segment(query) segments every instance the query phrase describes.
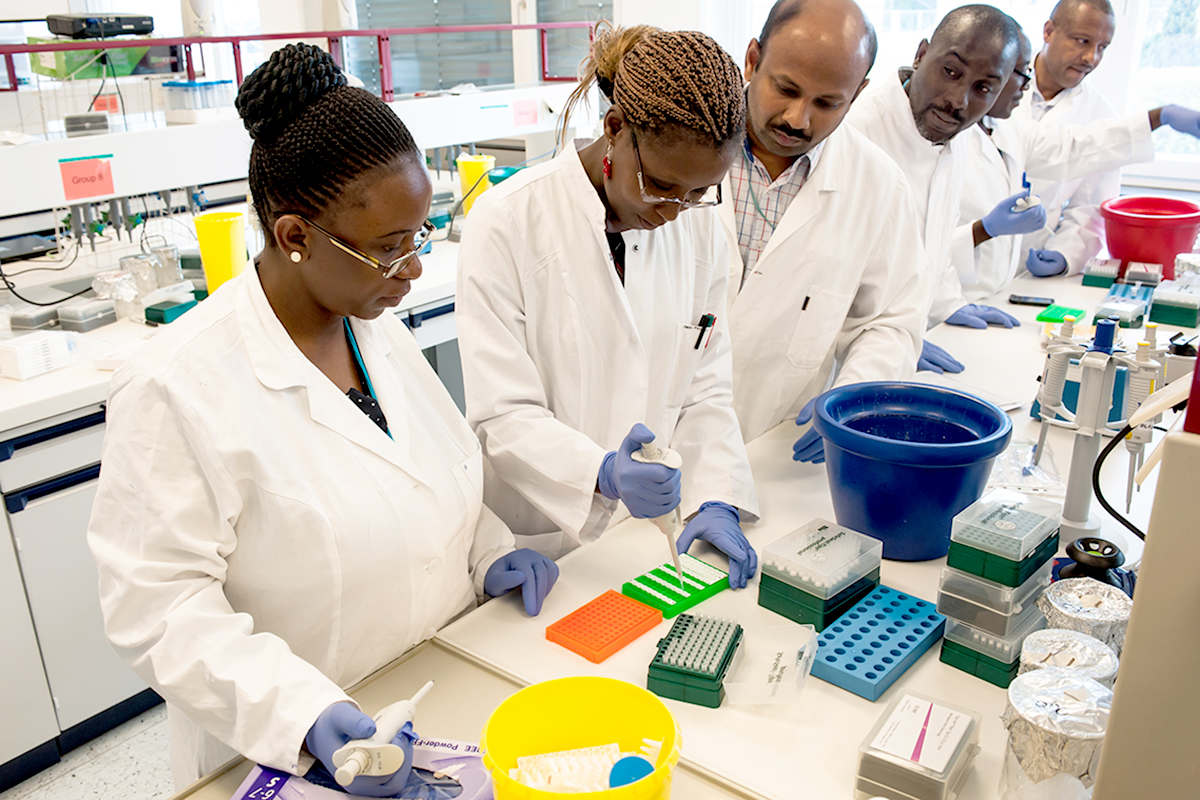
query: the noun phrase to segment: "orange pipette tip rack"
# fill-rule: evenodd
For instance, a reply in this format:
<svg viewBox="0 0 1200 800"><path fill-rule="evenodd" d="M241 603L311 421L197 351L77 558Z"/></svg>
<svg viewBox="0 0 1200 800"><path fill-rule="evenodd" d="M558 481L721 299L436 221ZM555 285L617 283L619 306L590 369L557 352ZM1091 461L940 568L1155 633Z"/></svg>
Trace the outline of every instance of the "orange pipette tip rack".
<svg viewBox="0 0 1200 800"><path fill-rule="evenodd" d="M547 627L546 638L567 648L595 663L601 662L662 621L662 612L612 590L608 591Z"/></svg>

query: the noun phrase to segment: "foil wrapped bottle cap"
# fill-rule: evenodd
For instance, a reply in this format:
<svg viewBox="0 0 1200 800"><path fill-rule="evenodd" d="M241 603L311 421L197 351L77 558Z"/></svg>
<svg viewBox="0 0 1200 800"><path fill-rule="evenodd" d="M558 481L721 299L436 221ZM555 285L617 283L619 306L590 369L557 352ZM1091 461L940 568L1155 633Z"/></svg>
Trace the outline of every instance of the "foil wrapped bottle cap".
<svg viewBox="0 0 1200 800"><path fill-rule="evenodd" d="M1119 657L1124 642L1126 630L1132 608L1132 600L1118 588L1091 578L1071 578L1052 583L1043 593L1037 602L1047 621L1047 627L1073 630L1090 635L1111 647Z"/></svg>
<svg viewBox="0 0 1200 800"><path fill-rule="evenodd" d="M1108 688L1112 688L1119 667L1118 657L1113 649L1094 637L1074 630L1054 628L1034 632L1024 640L1020 660L1020 674L1043 668L1056 668L1068 670L1097 681Z"/></svg>
<svg viewBox="0 0 1200 800"><path fill-rule="evenodd" d="M1035 783L1063 774L1077 778L1086 788L1092 785L1107 724L1113 693L1098 682L1069 671L1051 667L1019 675L1008 688L1008 704L1001 718L1009 733L1008 747L1029 780Z"/></svg>

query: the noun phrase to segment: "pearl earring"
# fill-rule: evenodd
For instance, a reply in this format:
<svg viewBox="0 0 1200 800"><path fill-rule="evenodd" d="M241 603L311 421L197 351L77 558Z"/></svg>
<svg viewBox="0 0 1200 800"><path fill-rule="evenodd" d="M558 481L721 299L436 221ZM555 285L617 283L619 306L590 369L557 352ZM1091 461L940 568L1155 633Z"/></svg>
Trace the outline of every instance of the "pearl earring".
<svg viewBox="0 0 1200 800"><path fill-rule="evenodd" d="M290 260L294 263L300 263L303 257L299 251L292 251L290 254Z"/></svg>

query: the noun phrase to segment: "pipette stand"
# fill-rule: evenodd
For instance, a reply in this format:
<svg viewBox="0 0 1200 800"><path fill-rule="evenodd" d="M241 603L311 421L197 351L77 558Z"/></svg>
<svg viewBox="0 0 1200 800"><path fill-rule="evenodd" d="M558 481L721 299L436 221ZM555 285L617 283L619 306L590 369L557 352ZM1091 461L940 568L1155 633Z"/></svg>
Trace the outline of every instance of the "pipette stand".
<svg viewBox="0 0 1200 800"><path fill-rule="evenodd" d="M1049 424L1072 430L1075 435L1059 535L1067 541L1094 535L1099 531L1099 519L1090 514L1092 495L1092 472L1100 449L1103 433L1113 431L1108 420L1117 365L1125 366L1138 379L1131 386L1131 398L1125 410L1137 407L1161 380L1161 363L1150 358L1151 344L1140 348L1136 357L1112 351L1118 323L1111 319L1097 321L1095 338L1090 346L1074 343L1069 329L1049 345L1047 363L1038 397L1041 408L1042 428L1035 454L1035 465L1044 447ZM1062 392L1071 359L1078 359L1080 395L1073 415L1062 406ZM1130 442L1131 458L1138 459L1140 442ZM1141 439L1145 434L1137 431L1135 438ZM1114 427L1124 427L1123 420Z"/></svg>

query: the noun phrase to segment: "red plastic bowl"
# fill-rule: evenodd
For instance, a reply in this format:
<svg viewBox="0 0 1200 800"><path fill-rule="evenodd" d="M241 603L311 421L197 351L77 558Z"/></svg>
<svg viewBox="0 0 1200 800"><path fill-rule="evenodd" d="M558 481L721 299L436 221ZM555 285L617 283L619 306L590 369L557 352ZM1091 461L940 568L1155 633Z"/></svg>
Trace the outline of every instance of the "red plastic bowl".
<svg viewBox="0 0 1200 800"><path fill-rule="evenodd" d="M1106 221L1105 229L1108 249L1111 255L1124 261L1158 263L1163 265L1164 279L1174 279L1175 257L1180 253L1191 252L1200 231L1200 207L1194 203L1170 198L1142 196L1112 198L1100 204L1101 213Z"/></svg>

